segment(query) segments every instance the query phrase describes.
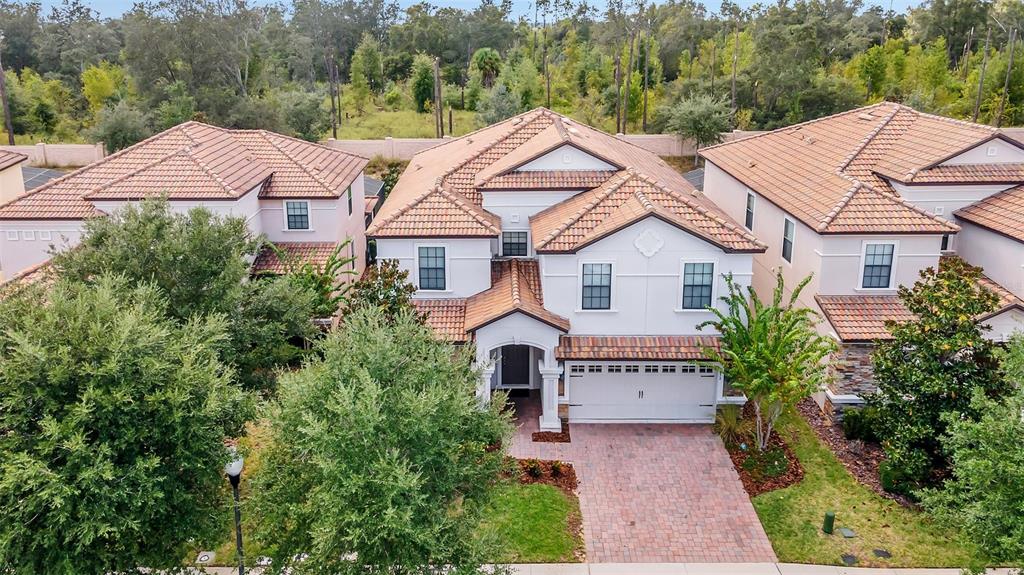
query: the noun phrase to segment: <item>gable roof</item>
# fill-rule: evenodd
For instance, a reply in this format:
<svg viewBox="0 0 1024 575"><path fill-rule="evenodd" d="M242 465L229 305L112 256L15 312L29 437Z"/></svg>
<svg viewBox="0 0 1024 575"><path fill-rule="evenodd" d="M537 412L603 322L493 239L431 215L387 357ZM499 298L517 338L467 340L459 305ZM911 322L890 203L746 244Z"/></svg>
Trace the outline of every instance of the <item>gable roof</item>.
<svg viewBox="0 0 1024 575"><path fill-rule="evenodd" d="M535 260L521 260L514 259L494 262L492 270L492 280L490 288L467 298L465 312L465 332L471 332L514 313L521 313L566 332L569 330L569 320L551 312L544 308L538 264Z"/></svg>
<svg viewBox="0 0 1024 575"><path fill-rule="evenodd" d="M695 199L696 190L688 194L677 192L662 185L645 175L626 169L593 190L579 194L542 211L529 218L535 250L539 252L573 252L648 217L656 217L715 245L728 252L763 252L767 248L747 231Z"/></svg>
<svg viewBox="0 0 1024 575"><path fill-rule="evenodd" d="M605 336L561 335L555 351L555 358L561 360L612 360L667 361L707 360L707 349L719 350L720 346L721 336Z"/></svg>
<svg viewBox="0 0 1024 575"><path fill-rule="evenodd" d="M127 200L150 196L165 195L171 199L233 200L259 187L261 198L337 198L359 176L367 162L365 158L317 144L261 130L230 130L196 122L186 122L47 183L0 207L0 219L81 219L99 214L92 200Z"/></svg>
<svg viewBox="0 0 1024 575"><path fill-rule="evenodd" d="M883 176L895 178L926 168L990 139L997 133L994 128L922 113L900 104L882 103L705 148L700 154L756 192L820 233L952 233L959 230L954 224L918 208L900 198Z"/></svg>
<svg viewBox="0 0 1024 575"><path fill-rule="evenodd" d="M286 259L293 259L303 262L307 262L321 269L327 262L339 244L332 242L274 242L273 245L264 245L254 260L251 269L252 275L267 274L279 275L288 273L288 262L280 259L277 249L284 254Z"/></svg>
<svg viewBox="0 0 1024 575"><path fill-rule="evenodd" d="M996 232L1016 241L1024 243L1024 185L1020 185L987 197L953 212L957 218Z"/></svg>
<svg viewBox="0 0 1024 575"><path fill-rule="evenodd" d="M725 230L738 226L708 198L701 193L678 172L657 156L640 147L542 108L538 108L462 137L445 142L415 155L367 231L369 237L477 237L494 236L500 234L500 219L482 208L483 190L539 189L554 190L594 190L618 181L620 170L601 170L520 172L510 171L564 145L569 145L611 165L636 174L676 208L659 204L659 216L701 237L714 237L720 245L738 244L733 249L762 250L762 246L752 244L753 238ZM455 201L438 197L439 190L454 195ZM716 238L717 229L724 235Z"/></svg>
<svg viewBox="0 0 1024 575"><path fill-rule="evenodd" d="M4 170L15 165L17 165L28 160L28 156L20 153L4 149L0 149L0 170Z"/></svg>

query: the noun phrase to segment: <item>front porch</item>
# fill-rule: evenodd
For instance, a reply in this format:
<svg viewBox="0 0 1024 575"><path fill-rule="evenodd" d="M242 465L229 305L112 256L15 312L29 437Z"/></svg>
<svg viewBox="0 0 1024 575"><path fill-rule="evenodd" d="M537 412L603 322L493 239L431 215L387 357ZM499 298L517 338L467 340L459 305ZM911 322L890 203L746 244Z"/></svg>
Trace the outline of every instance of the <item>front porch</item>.
<svg viewBox="0 0 1024 575"><path fill-rule="evenodd" d="M488 351L487 360L481 374L481 383L477 395L484 401L489 401L495 390L503 390L508 392L515 407L518 420L527 417L534 419L531 431L561 431L558 400L560 394L562 369L553 358L553 350L522 343L500 345Z"/></svg>

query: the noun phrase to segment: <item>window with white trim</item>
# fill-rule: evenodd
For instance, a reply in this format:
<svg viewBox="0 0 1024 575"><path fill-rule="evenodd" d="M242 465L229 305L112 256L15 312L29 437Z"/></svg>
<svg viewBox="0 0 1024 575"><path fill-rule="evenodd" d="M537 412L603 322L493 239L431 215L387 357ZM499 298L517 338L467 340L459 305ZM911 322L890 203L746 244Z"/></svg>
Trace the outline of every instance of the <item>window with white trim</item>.
<svg viewBox="0 0 1024 575"><path fill-rule="evenodd" d="M582 271L582 309L589 310L610 310L612 263L584 263Z"/></svg>
<svg viewBox="0 0 1024 575"><path fill-rule="evenodd" d="M510 257L519 257L528 255L528 232L523 231L502 232L502 255Z"/></svg>
<svg viewBox="0 0 1024 575"><path fill-rule="evenodd" d="M52 235L50 231L38 231L38 236L40 240L48 241L52 239Z"/></svg>
<svg viewBox="0 0 1024 575"><path fill-rule="evenodd" d="M862 288L886 289L890 287L895 247L894 243L880 243L878 244L867 244L865 248L862 281Z"/></svg>
<svg viewBox="0 0 1024 575"><path fill-rule="evenodd" d="M620 365L609 365L607 371L609 373L622 373L622 366Z"/></svg>
<svg viewBox="0 0 1024 575"><path fill-rule="evenodd" d="M645 365L644 368L644 372L647 373L658 373L659 370L657 365Z"/></svg>
<svg viewBox="0 0 1024 575"><path fill-rule="evenodd" d="M628 373L638 373L639 371L639 366L637 365L626 365L625 368L625 372Z"/></svg>
<svg viewBox="0 0 1024 575"><path fill-rule="evenodd" d="M714 262L686 262L683 267L682 309L703 309L711 307L714 276Z"/></svg>
<svg viewBox="0 0 1024 575"><path fill-rule="evenodd" d="M712 375L714 372L714 368L709 365L699 365L699 375Z"/></svg>
<svg viewBox="0 0 1024 575"><path fill-rule="evenodd" d="M589 365L587 369L588 373L602 373L602 366L600 365Z"/></svg>
<svg viewBox="0 0 1024 575"><path fill-rule="evenodd" d="M577 364L573 364L570 369L570 373L584 373L585 370L583 365Z"/></svg>
<svg viewBox="0 0 1024 575"><path fill-rule="evenodd" d="M752 231L753 221L754 221L755 197L752 192L748 192L746 200L745 219L745 226L747 229Z"/></svg>
<svg viewBox="0 0 1024 575"><path fill-rule="evenodd" d="M10 241L16 241L19 239L19 235L18 231L10 230L9 229L6 233L7 240Z"/></svg>
<svg viewBox="0 0 1024 575"><path fill-rule="evenodd" d="M664 373L676 373L677 369L676 370L676 366L668 365L666 365L661 367L661 372Z"/></svg>
<svg viewBox="0 0 1024 575"><path fill-rule="evenodd" d="M347 188L347 199L348 215L352 216L353 210L353 202L352 189L350 184Z"/></svg>
<svg viewBox="0 0 1024 575"><path fill-rule="evenodd" d="M784 228L782 250L782 257L788 262L792 262L795 231L795 225L793 221L785 217L784 222Z"/></svg>
<svg viewBox="0 0 1024 575"><path fill-rule="evenodd" d="M286 217L286 226L288 230L306 230L310 229L309 220L309 203L305 201L285 201Z"/></svg>
<svg viewBox="0 0 1024 575"><path fill-rule="evenodd" d="M445 248L442 246L422 246L418 248L418 271L419 289L424 290L438 290L442 291L446 289Z"/></svg>
<svg viewBox="0 0 1024 575"><path fill-rule="evenodd" d="M25 240L35 240L35 231L25 230L26 231L22 231L22 239Z"/></svg>

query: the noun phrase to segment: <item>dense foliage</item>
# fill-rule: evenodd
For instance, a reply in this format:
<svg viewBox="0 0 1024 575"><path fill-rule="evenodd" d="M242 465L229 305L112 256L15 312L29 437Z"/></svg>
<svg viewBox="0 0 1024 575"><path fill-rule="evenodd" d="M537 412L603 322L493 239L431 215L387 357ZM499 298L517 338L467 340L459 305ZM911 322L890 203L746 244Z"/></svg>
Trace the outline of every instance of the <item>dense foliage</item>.
<svg viewBox="0 0 1024 575"><path fill-rule="evenodd" d="M228 324L228 337L218 343L223 361L237 367L239 381L248 388L265 388L272 384L273 369L294 361L302 354L302 340L314 336L316 332L310 321L314 314L316 294L287 277L247 281L249 264L259 245L240 218L218 216L203 208L194 208L185 213L174 213L167 200L147 200L135 205L128 205L108 217L88 219L79 246L57 252L52 261L59 275L77 281L92 282L104 274L121 275L134 285L153 284L168 301L167 314L182 324L198 316L221 315Z"/></svg>
<svg viewBox="0 0 1024 575"><path fill-rule="evenodd" d="M979 413L972 399L978 392L994 397L1006 389L1006 382L999 376L995 345L984 337L985 328L975 320L994 309L999 297L977 284L982 271L957 258L948 258L938 267L922 270L920 280L911 288L900 286L899 295L904 304L917 318L913 321L889 324L891 339L879 341L873 359L877 393L869 397L869 404L877 408L877 428L887 459L882 468L883 484L889 489L905 492L932 482L936 472L947 468L947 455L940 442L950 418L976 419Z"/></svg>
<svg viewBox="0 0 1024 575"><path fill-rule="evenodd" d="M356 256L343 256L342 251L350 251L353 245L351 240L346 240L335 247L323 263L309 261L298 254L291 254L271 244L267 246L276 252L277 256L284 266L286 273L292 284L307 292L314 294L314 313L316 318L329 318L335 315L347 298L347 293L351 286L351 281L357 274L355 267Z"/></svg>
<svg viewBox="0 0 1024 575"><path fill-rule="evenodd" d="M353 283L349 296L348 312L350 312L366 307L377 309L387 318L395 318L404 313L417 314L412 302L412 295L416 292L416 288L409 280L409 271L401 269L397 260L385 259L367 267L363 277Z"/></svg>
<svg viewBox="0 0 1024 575"><path fill-rule="evenodd" d="M712 327L721 335L720 349L707 349L708 356L717 362L733 388L743 393L754 408L756 446L760 452L766 449L776 422L783 412L822 387L828 376L822 362L833 352L836 344L829 338L818 334L815 328L818 318L815 312L798 304L799 295L811 278L806 278L793 288L787 298L782 273L778 272L772 302L763 302L752 287L742 288L731 276L727 278L729 293L722 298L728 309L724 312L717 308L710 308L716 319L701 323L699 328Z"/></svg>
<svg viewBox="0 0 1024 575"><path fill-rule="evenodd" d="M237 434L252 402L232 383L232 373L218 358L217 349L227 336L227 324L222 317L209 316L182 323L170 319L168 300L152 285L132 285L121 277L103 276L90 283L62 282L45 292L32 288L0 298L0 514L0 572L16 574L134 573L137 567L170 568L182 565L186 550L221 538L225 482L221 471L229 456L223 440Z"/></svg>
<svg viewBox="0 0 1024 575"><path fill-rule="evenodd" d="M37 2L0 1L0 27L6 35L0 54L5 65L15 132L26 140L100 138L116 149L160 129L194 117L231 127L271 129L313 140L335 132L356 117L388 111L428 112L439 107L481 112L480 121L503 117L542 104L587 122L615 131L665 131L676 103L699 95L729 102L732 128L765 129L814 118L885 98L909 103L926 111L996 123L1001 112L1003 125L1024 124L1024 62L1009 72L1009 31L1024 24L1022 1L930 0L906 13L887 12L855 0L760 3L745 9L727 2L717 13L694 0L672 0L654 5L613 0L598 10L584 2L537 2L530 14L508 1L483 0L472 10L416 3L402 10L394 0L294 0L283 5L246 0L152 0L138 3L120 17L102 18L80 0L64 0L46 14ZM443 101L435 103L433 62L438 60Z"/></svg>
<svg viewBox="0 0 1024 575"><path fill-rule="evenodd" d="M364 573L369 572L404 573L432 572L439 565L447 565L455 572L475 572L487 557L476 533L482 505L500 477L504 455L499 446L512 430L500 401L482 410L474 394L480 377L472 365L473 351L437 341L432 331L407 311L389 319L378 309L366 307L346 316L343 328L331 334L320 346L323 357L310 361L299 371L282 376L277 398L268 410L271 440L261 455L261 464L253 483L252 511L261 519L255 536L271 549L273 572L316 573Z"/></svg>

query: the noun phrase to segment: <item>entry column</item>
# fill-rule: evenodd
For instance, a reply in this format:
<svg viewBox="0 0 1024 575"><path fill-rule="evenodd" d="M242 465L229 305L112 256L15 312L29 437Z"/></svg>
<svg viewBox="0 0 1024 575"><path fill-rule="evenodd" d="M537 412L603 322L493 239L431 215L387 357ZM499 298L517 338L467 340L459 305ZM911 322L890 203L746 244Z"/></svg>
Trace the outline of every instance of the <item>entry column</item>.
<svg viewBox="0 0 1024 575"><path fill-rule="evenodd" d="M542 413L539 424L540 430L545 431L561 431L561 424L558 414L558 397L559 377L563 369L559 367L547 368L541 366L539 370L542 377L542 387L541 391L542 407Z"/></svg>
<svg viewBox="0 0 1024 575"><path fill-rule="evenodd" d="M492 379L495 369L494 365L490 364L489 366L482 368L476 392L476 397L483 406L489 405L491 397L491 385Z"/></svg>

